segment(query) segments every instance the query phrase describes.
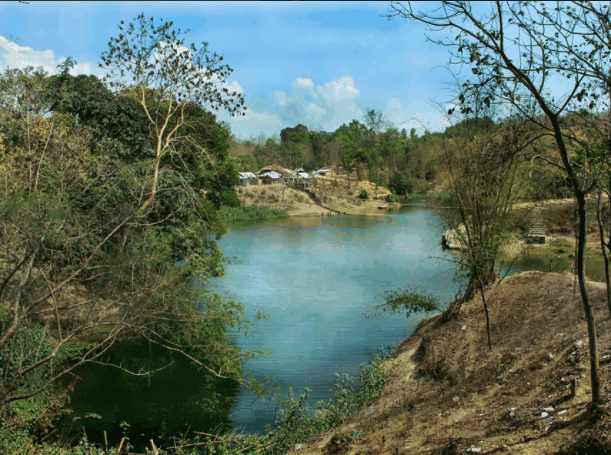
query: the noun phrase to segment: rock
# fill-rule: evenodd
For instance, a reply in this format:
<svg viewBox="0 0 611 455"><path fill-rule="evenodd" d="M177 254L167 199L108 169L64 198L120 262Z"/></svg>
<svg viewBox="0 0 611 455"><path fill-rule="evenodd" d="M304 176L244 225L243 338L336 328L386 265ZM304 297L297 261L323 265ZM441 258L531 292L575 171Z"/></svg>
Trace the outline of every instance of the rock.
<svg viewBox="0 0 611 455"><path fill-rule="evenodd" d="M302 446L302 444L296 444L295 447L295 449L293 450L297 451L301 450Z"/></svg>
<svg viewBox="0 0 611 455"><path fill-rule="evenodd" d="M547 417L549 414L546 412L542 412L540 417L543 418Z"/></svg>
<svg viewBox="0 0 611 455"><path fill-rule="evenodd" d="M477 447L476 447L472 445L468 450L468 452L477 453L477 452L481 452L481 448Z"/></svg>
<svg viewBox="0 0 611 455"><path fill-rule="evenodd" d="M446 231L442 236L442 241L441 243L443 248L454 249L462 249L465 245L464 240L466 236L466 231L465 226L461 224L457 229L451 230Z"/></svg>
<svg viewBox="0 0 611 455"><path fill-rule="evenodd" d="M548 418L541 420L541 423L545 424L553 422L553 417L548 417Z"/></svg>
<svg viewBox="0 0 611 455"><path fill-rule="evenodd" d="M555 410L552 406L548 406L550 407L543 408L543 411L550 412L555 412Z"/></svg>
<svg viewBox="0 0 611 455"><path fill-rule="evenodd" d="M583 340L579 339L581 340L577 340L575 343L576 348L577 347L581 347L583 344Z"/></svg>
<svg viewBox="0 0 611 455"><path fill-rule="evenodd" d="M459 397L458 396L454 396L453 399L454 402L458 402L459 401Z"/></svg>

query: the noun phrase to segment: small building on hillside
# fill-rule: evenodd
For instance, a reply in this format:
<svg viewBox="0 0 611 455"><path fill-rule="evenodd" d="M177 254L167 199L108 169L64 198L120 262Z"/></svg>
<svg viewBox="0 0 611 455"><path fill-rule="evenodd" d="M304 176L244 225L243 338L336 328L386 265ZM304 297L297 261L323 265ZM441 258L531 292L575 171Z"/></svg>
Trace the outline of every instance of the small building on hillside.
<svg viewBox="0 0 611 455"><path fill-rule="evenodd" d="M240 182L242 186L253 185L258 185L258 179L256 175L254 173L250 172L239 172L240 180Z"/></svg>
<svg viewBox="0 0 611 455"><path fill-rule="evenodd" d="M297 172L297 178L293 184L293 188L297 189L304 190L310 187L311 179L311 177L307 172L303 171L301 172Z"/></svg>
<svg viewBox="0 0 611 455"><path fill-rule="evenodd" d="M259 177L264 174L271 172L275 172L280 175L282 179L288 179L291 174L292 171L290 171L286 169L279 165L271 164L272 165L267 165L260 169L258 173Z"/></svg>
<svg viewBox="0 0 611 455"><path fill-rule="evenodd" d="M263 174L260 174L259 177L263 184L267 184L280 183L282 180L282 176L278 173L274 171L270 171Z"/></svg>

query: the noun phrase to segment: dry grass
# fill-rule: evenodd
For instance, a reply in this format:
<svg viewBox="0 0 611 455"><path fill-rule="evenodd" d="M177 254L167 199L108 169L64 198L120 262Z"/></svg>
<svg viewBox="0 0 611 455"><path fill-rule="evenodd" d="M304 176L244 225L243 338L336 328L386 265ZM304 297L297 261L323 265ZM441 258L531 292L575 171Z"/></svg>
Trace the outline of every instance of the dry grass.
<svg viewBox="0 0 611 455"><path fill-rule="evenodd" d="M595 420L586 409L590 396L587 329L573 277L553 273L525 272L508 278L488 291L492 328L493 352L487 349L483 308L479 297L464 305L459 320L444 323L437 317L424 321L413 335L402 344L388 363L393 372L393 378L380 401L356 417L342 432L358 429L364 433L361 438L345 446L341 454L465 454L471 446L479 448L481 453L544 454L611 453L611 416L609 405ZM603 380L607 397L610 392L611 366L611 325L602 284L591 282L590 290L597 317ZM332 435L327 436L303 449L299 453L322 454ZM576 379L576 396L570 397L571 379Z"/></svg>
<svg viewBox="0 0 611 455"><path fill-rule="evenodd" d="M247 206L256 205L274 208L284 208L290 216L331 216L339 214L364 215L375 215L382 216L385 212L378 208L385 200L390 191L383 187L376 187L372 182L351 180L349 189L347 177L342 175L330 174L330 176L319 177L313 181L310 191L314 194L314 198L305 192L290 188L283 184L247 186L238 188L238 197ZM369 194L369 200L362 200L357 197L363 189Z"/></svg>

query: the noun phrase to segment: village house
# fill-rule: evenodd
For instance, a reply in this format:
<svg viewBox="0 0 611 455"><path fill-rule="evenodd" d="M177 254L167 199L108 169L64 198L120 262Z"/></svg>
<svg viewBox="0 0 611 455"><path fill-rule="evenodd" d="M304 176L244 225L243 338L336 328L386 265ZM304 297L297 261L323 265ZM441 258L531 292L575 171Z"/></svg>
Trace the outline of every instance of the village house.
<svg viewBox="0 0 611 455"><path fill-rule="evenodd" d="M239 172L240 180L240 182L241 186L256 185L258 185L259 182L257 177L254 173L250 172Z"/></svg>
<svg viewBox="0 0 611 455"><path fill-rule="evenodd" d="M282 176L276 172L274 171L269 171L269 172L262 174L259 175L259 179L261 180L263 184L269 184L278 183L282 182Z"/></svg>

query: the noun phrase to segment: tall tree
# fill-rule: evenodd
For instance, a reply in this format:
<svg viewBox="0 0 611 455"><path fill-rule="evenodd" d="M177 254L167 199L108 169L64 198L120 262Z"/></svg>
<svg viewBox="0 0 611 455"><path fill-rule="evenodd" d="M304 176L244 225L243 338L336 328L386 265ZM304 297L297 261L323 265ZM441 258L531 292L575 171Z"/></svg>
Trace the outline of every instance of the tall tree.
<svg viewBox="0 0 611 455"><path fill-rule="evenodd" d="M161 163L164 156L176 151L175 144L186 138L179 133L186 121L185 110L190 103L209 109L227 109L232 116L245 113L244 99L239 92L229 88L226 81L233 70L223 62L223 56L209 50L208 43L203 42L199 49L195 44L185 47L184 31L173 28L173 22L162 22L157 26L153 17L147 20L143 12L131 23L126 25L121 21L118 37L111 38L108 44L109 49L101 55L103 63L99 65L109 71L106 79L111 87L119 90L127 96L133 96L140 104L150 124L153 143L153 159L151 165L151 181L149 190L144 194L136 216L143 214L155 200L158 191ZM122 242L126 241L129 230L129 223L122 233ZM207 152L202 148L201 153Z"/></svg>
<svg viewBox="0 0 611 455"><path fill-rule="evenodd" d="M229 89L225 80L230 71L216 54L187 50L170 22L157 26L142 15L111 42L110 49L104 56L105 65L115 72L112 93L96 77L61 75L50 78L40 70L7 70L0 78L0 172L4 177L0 191L0 353L0 411L6 403L26 399L44 391L60 377L86 362L105 362L103 356L114 343L139 338L186 357L216 377L239 377L240 353L228 340L227 329L240 322L240 305L208 293L199 285L223 270L222 257L214 239L223 233L224 226L215 212L220 204L235 203L233 185L237 183L235 164L228 154L230 131L205 109L225 107L237 115L244 109L241 95ZM136 374L150 374L150 371L131 371Z"/></svg>
<svg viewBox="0 0 611 455"><path fill-rule="evenodd" d="M508 105L539 127L544 135L553 139L558 159L542 158L563 169L577 203L578 225L577 250L577 271L580 293L588 328L592 398L592 404L597 405L603 401L595 318L585 280L586 211L586 196L593 188L592 178L572 158L574 149L581 145L579 139L562 125L561 118L568 112L594 106L591 100L606 100L611 94L609 84L601 84L592 68L604 68L598 63L604 61L608 66L609 44L609 7L605 4L558 2L552 13L541 16L537 13L547 10L544 3L535 8L526 2L514 2L495 1L482 5L459 1L442 1L434 10L421 11L412 4L391 3L390 17L399 17L421 22L435 32L450 31L452 35L439 35L431 40L452 50L451 63L468 65L476 77L465 83L458 100L464 109L469 109L470 93L484 94L481 100L486 105L494 104ZM576 13L588 18L596 25L592 30L572 18ZM559 79L569 81L569 87L560 94ZM571 35L563 32L567 20Z"/></svg>

